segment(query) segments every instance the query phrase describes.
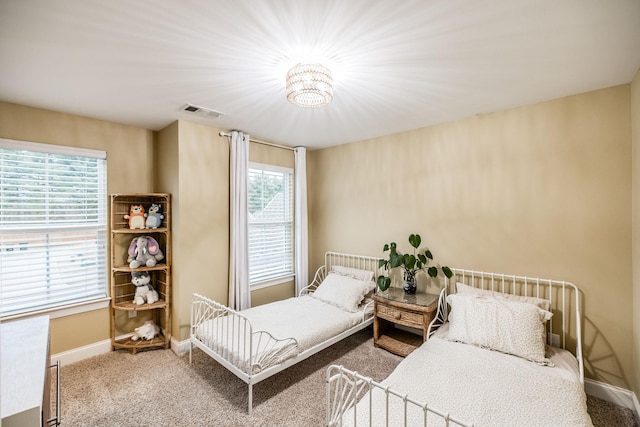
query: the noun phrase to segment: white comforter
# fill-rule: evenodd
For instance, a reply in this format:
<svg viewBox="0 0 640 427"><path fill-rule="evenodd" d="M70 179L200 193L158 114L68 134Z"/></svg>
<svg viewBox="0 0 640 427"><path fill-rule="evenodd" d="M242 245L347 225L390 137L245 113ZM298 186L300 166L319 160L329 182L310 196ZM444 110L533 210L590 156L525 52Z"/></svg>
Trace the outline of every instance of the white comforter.
<svg viewBox="0 0 640 427"><path fill-rule="evenodd" d="M251 346L249 344L249 334L245 333L241 323L234 326L242 339L232 338L228 332L232 329L228 316L206 321L198 326L196 335L202 342L245 372L254 374L284 361L347 330L363 321L363 311L351 313L307 295L254 307L240 312L252 321L253 334ZM251 354L252 360L248 362Z"/></svg>
<svg viewBox="0 0 640 427"><path fill-rule="evenodd" d="M541 366L517 357L465 344L447 341L435 335L401 362L391 375L383 383L395 390L452 416L463 422L477 426L536 426L593 426L586 410L586 397L581 383L566 356L571 354L563 350L548 355L556 367ZM373 418L373 426L385 425L384 392L376 388L373 395L376 402ZM403 426L401 399L396 398L390 406L390 426ZM358 425L368 425L368 394L358 404ZM414 407L409 413L408 426L422 426L424 418L422 410ZM429 413L428 426L444 426L443 419ZM345 425L352 425L353 413L348 411L343 419Z"/></svg>

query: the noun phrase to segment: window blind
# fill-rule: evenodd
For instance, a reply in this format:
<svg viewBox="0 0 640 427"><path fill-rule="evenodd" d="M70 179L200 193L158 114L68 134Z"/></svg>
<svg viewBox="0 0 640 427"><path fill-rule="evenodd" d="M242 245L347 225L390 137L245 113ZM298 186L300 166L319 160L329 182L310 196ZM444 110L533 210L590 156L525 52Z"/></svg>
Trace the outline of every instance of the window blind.
<svg viewBox="0 0 640 427"><path fill-rule="evenodd" d="M293 173L292 169L252 163L249 168L248 183L248 211L249 257L249 278L250 284L256 284L269 280L294 274L293 209Z"/></svg>
<svg viewBox="0 0 640 427"><path fill-rule="evenodd" d="M107 231L106 152L4 140L0 140L0 317L73 304L105 297L107 286L106 247Z"/></svg>

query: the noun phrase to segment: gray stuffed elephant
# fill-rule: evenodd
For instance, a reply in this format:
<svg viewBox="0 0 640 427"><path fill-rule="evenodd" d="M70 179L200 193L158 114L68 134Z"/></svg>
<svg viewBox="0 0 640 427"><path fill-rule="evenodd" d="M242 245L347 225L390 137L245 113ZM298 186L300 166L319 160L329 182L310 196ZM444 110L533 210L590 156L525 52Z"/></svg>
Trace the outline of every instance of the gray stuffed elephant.
<svg viewBox="0 0 640 427"><path fill-rule="evenodd" d="M140 236L133 239L128 250L128 260L130 268L147 267L154 267L158 261L164 260L164 256L160 248L158 243L152 236Z"/></svg>

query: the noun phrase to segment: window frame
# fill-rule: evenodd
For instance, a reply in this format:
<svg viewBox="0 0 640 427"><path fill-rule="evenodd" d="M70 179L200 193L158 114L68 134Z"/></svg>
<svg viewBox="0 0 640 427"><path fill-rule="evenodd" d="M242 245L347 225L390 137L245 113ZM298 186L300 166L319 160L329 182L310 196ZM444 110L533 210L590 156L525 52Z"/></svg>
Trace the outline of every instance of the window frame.
<svg viewBox="0 0 640 427"><path fill-rule="evenodd" d="M249 286L251 291L271 287L295 281L295 204L294 169L290 167L274 165L260 162L249 162L248 167L248 175L253 170L257 170L278 173L282 173L288 175L289 184L287 194L285 196L289 203L290 221L285 222L291 226L291 271L252 282L249 276ZM249 218L249 204L247 203L247 214ZM248 217L248 229L252 225ZM249 176L247 177L247 183L249 180Z"/></svg>
<svg viewBox="0 0 640 427"><path fill-rule="evenodd" d="M40 306L25 308L19 311L0 316L2 321L20 318L28 318L46 314L51 318L57 318L105 308L108 307L111 299L108 292L109 284L108 265L109 261L107 256L109 227L108 223L107 182L107 156L106 151L73 147L0 138L0 148L14 150L46 153L56 155L64 155L98 159L104 161L99 165L100 170L96 174L99 184L96 190L98 196L98 223L93 225L78 223L72 225L70 229L83 230L95 230L96 235L104 238L96 240L96 253L99 258L104 255L103 262L97 262L95 269L90 272L100 279L93 290L97 290L93 296L85 297L80 296L77 300L65 301L48 307L45 302ZM44 224L35 226L48 236L64 232L59 228L53 227ZM19 225L7 234L13 234L16 230L34 228L27 225Z"/></svg>

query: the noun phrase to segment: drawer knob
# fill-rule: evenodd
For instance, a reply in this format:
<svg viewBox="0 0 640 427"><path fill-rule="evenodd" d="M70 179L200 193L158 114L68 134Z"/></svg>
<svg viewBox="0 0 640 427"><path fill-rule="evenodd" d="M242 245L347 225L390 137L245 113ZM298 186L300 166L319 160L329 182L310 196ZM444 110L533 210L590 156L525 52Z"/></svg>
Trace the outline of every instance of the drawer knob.
<svg viewBox="0 0 640 427"><path fill-rule="evenodd" d="M394 316L395 319L399 320L401 318L401 314L399 313L395 313Z"/></svg>

